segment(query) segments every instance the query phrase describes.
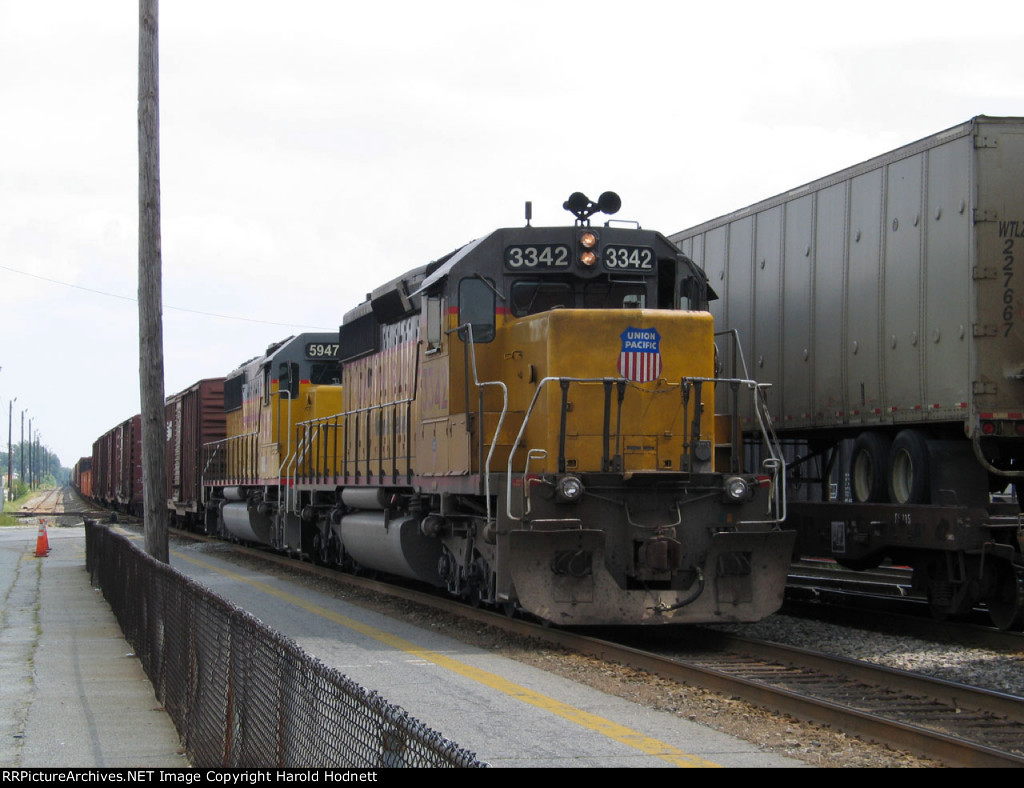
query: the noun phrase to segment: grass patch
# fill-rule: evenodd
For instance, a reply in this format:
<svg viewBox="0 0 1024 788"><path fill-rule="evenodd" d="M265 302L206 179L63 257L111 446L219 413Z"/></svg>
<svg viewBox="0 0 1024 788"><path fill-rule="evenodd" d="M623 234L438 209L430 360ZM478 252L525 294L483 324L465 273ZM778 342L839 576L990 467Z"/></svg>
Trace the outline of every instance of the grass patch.
<svg viewBox="0 0 1024 788"><path fill-rule="evenodd" d="M23 518L18 518L7 512L18 512L25 503L32 497L32 493L28 492L12 501L3 501L3 514L0 514L0 526L22 525L29 522Z"/></svg>

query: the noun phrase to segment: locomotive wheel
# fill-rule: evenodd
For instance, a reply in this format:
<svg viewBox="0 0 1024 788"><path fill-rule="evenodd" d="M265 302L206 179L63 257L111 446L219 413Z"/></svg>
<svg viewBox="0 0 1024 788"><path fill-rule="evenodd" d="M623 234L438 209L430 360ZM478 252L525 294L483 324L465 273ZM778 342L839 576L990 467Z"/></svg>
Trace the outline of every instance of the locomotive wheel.
<svg viewBox="0 0 1024 788"><path fill-rule="evenodd" d="M488 586L490 574L487 563L482 556L478 555L469 566L467 573L467 586L466 591L469 602L475 607L479 608L489 601L490 597Z"/></svg>
<svg viewBox="0 0 1024 788"><path fill-rule="evenodd" d="M341 543L333 533L328 536L327 555L327 564L330 568L337 569L342 568L344 558Z"/></svg>
<svg viewBox="0 0 1024 788"><path fill-rule="evenodd" d="M990 618L994 626L1002 630L1020 630L1024 624L1024 585L1013 567L1002 563L998 568L996 583L992 595L985 600L988 608Z"/></svg>
<svg viewBox="0 0 1024 788"><path fill-rule="evenodd" d="M858 502L888 502L888 490L887 471L891 446L890 440L882 432L862 432L855 441L851 464L851 481L854 500Z"/></svg>
<svg viewBox="0 0 1024 788"><path fill-rule="evenodd" d="M924 434L915 430L905 430L900 432L892 443L889 466L889 492L892 502L902 504L921 504L928 503L930 498L929 487L928 450Z"/></svg>

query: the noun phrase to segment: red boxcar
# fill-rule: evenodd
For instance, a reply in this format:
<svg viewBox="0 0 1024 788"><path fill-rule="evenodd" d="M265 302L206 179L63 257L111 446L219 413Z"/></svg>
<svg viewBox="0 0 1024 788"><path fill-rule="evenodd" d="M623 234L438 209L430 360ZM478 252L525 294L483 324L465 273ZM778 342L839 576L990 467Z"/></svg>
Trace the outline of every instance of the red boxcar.
<svg viewBox="0 0 1024 788"><path fill-rule="evenodd" d="M136 415L105 433L93 446L93 498L104 506L129 514L141 515L143 510L141 415Z"/></svg>
<svg viewBox="0 0 1024 788"><path fill-rule="evenodd" d="M93 446L93 489L95 501L103 506L108 506L113 497L113 480L115 476L111 468L112 445L114 440L114 430L109 430L97 439Z"/></svg>
<svg viewBox="0 0 1024 788"><path fill-rule="evenodd" d="M80 458L73 468L72 482L75 490L84 498L88 500L93 498L92 487L92 457L88 456Z"/></svg>
<svg viewBox="0 0 1024 788"><path fill-rule="evenodd" d="M165 411L167 430L166 456L167 472L167 501L175 525L191 529L202 529L204 520L202 493L203 487L202 448L205 443L223 440L226 436L224 405L224 378L203 379L181 392L167 398Z"/></svg>

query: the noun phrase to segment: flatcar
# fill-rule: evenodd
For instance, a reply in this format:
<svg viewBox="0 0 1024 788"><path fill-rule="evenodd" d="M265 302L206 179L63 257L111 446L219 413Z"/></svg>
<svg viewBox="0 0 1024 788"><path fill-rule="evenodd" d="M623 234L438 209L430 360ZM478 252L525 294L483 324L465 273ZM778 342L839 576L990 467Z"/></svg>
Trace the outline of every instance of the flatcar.
<svg viewBox="0 0 1024 788"><path fill-rule="evenodd" d="M631 222L590 223L594 213L615 214L620 199L607 192L595 203L577 192L564 204L576 221L561 227L534 227L528 207L526 226L496 230L379 287L345 316L338 334L307 334L285 340L226 376L224 390L226 438L206 445L203 456L204 526L213 533L262 544L351 570L382 572L422 581L482 604L564 625L756 621L780 607L795 537L785 526L784 468L756 380L716 377L716 334L707 301L716 297L702 270L662 235ZM761 426L766 458L755 469L742 466L740 403ZM728 392L729 413L715 413L715 390Z"/></svg>

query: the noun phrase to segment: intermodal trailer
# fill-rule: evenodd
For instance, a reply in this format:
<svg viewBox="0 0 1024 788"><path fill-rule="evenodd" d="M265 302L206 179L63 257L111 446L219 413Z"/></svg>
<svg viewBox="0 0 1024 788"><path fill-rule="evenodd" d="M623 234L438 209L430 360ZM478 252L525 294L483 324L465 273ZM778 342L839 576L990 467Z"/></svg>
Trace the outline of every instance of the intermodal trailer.
<svg viewBox="0 0 1024 788"><path fill-rule="evenodd" d="M1020 477L1024 445L1024 249L1024 118L979 118L764 201L673 235L672 240L704 268L722 300L711 304L717 322L738 328L756 377L772 384L770 405L777 429L827 448L841 439L875 435L878 441L861 440L853 459L868 453L874 471L891 465L890 473L851 478L852 500L927 503L939 489L951 489L962 503L987 496L990 476L998 487ZM950 472L930 479L911 460L920 458L926 441L952 441L943 464ZM892 464L887 452L908 455Z"/></svg>
<svg viewBox="0 0 1024 788"><path fill-rule="evenodd" d="M831 555L853 567L867 567L887 558L915 565L915 584L927 592L937 614L957 613L982 600L1000 625L1016 624L1023 609L1021 542L1015 518L1001 515L996 494L1021 481L1024 463L1024 118L980 117L671 236L678 247L703 267L721 299L711 305L717 323L737 328L752 376L772 385L768 403L778 432L793 448L790 478L820 481L819 504L791 504L789 522L797 527L801 552ZM723 340L722 360L732 364L733 356Z"/></svg>

